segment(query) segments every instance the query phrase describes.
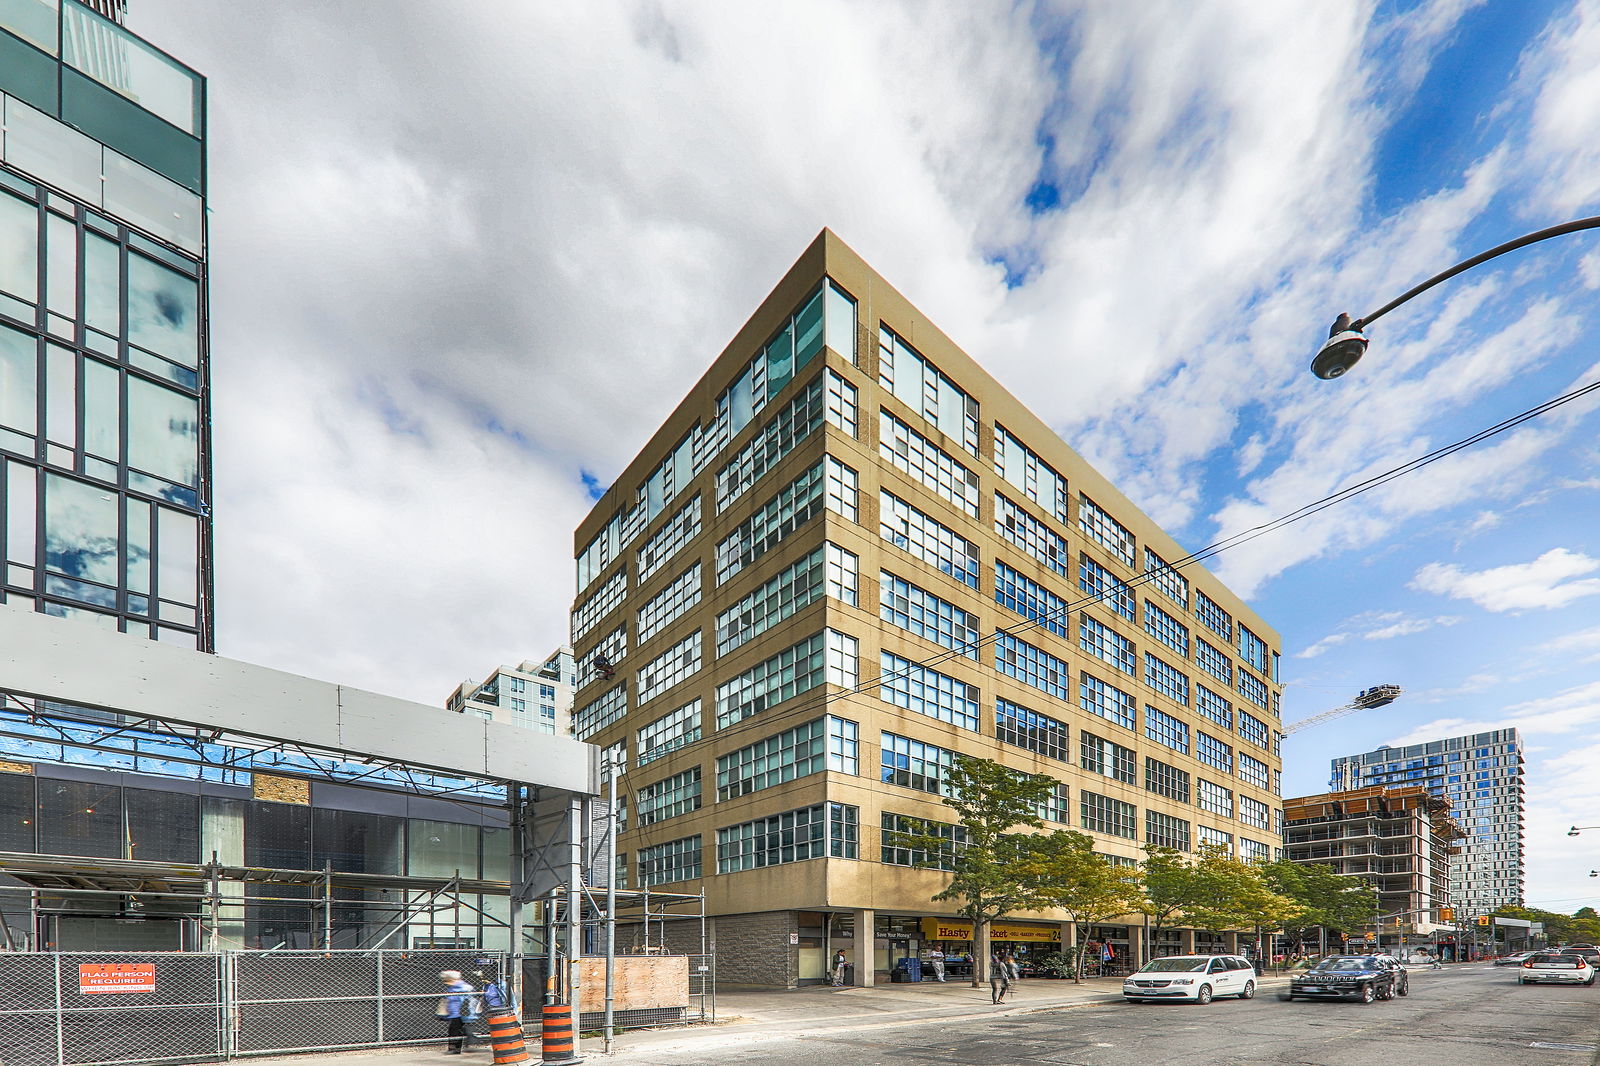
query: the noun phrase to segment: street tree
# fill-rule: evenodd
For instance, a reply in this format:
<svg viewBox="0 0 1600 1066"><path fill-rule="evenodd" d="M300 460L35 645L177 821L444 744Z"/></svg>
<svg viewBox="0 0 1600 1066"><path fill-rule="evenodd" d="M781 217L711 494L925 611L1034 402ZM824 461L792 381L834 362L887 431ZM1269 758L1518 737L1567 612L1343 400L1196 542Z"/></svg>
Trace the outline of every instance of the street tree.
<svg viewBox="0 0 1600 1066"><path fill-rule="evenodd" d="M1080 931L1073 976L1075 982L1081 982L1084 964L1081 930L1085 927L1139 911L1143 900L1140 878L1136 870L1116 866L1104 856L1094 852L1092 838L1079 832L1064 830L1033 837L1017 868L1019 879L1030 893L1036 906L1062 910Z"/></svg>
<svg viewBox="0 0 1600 1066"><path fill-rule="evenodd" d="M1285 933L1302 941L1312 931L1327 931L1333 934L1348 933L1369 924L1376 909L1375 892L1357 877L1336 873L1330 866L1314 863L1296 863L1286 859L1259 865L1261 876L1272 890L1293 900L1301 907L1302 913L1286 927Z"/></svg>
<svg viewBox="0 0 1600 1066"><path fill-rule="evenodd" d="M1174 848L1156 845L1145 845L1146 858L1142 864L1144 899L1140 909L1150 917L1153 938L1159 940L1162 930L1178 922L1192 907L1200 904L1204 897L1205 888L1188 858Z"/></svg>
<svg viewBox="0 0 1600 1066"><path fill-rule="evenodd" d="M942 800L957 817L952 826L927 820L906 819L902 830L890 833L889 845L912 851L915 865L949 872L950 884L931 898L936 901L958 901L957 911L973 923L973 988L980 986L984 964L989 956L990 924L1009 913L1035 906L1030 889L1020 883L1015 871L1032 847L1033 834L1014 831L1044 827L1038 810L1058 785L1050 776L1021 773L991 760L957 754L944 777Z"/></svg>

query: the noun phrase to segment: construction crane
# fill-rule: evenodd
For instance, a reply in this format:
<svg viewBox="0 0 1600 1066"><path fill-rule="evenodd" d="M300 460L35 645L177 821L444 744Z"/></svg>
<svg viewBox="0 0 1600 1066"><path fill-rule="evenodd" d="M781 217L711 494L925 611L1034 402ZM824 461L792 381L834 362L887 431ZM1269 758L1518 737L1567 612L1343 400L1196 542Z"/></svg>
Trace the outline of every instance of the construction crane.
<svg viewBox="0 0 1600 1066"><path fill-rule="evenodd" d="M1392 684L1384 684L1362 690L1355 698L1345 705L1305 718L1284 727L1283 731L1284 735L1289 735L1310 727L1362 710L1378 708L1392 703L1402 694L1400 686Z"/></svg>

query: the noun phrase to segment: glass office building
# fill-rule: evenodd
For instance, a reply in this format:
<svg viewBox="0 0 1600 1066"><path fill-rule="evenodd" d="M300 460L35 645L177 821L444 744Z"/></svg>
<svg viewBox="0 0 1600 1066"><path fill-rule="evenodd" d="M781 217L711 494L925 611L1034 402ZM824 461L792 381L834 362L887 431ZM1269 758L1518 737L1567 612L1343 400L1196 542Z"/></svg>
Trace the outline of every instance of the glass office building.
<svg viewBox="0 0 1600 1066"><path fill-rule="evenodd" d="M0 0L0 599L7 607L58 615L206 651L213 650L205 193L205 83L202 77L100 13L73 0ZM107 14L120 14L119 4L99 4Z"/></svg>
<svg viewBox="0 0 1600 1066"><path fill-rule="evenodd" d="M1420 785L1450 801L1451 811L1462 832L1461 853L1452 863L1450 896L1459 916L1487 915L1502 905L1523 905L1525 795L1523 749L1516 729L1505 729L1399 747L1383 747L1371 752L1332 759L1331 790L1346 791L1381 785Z"/></svg>

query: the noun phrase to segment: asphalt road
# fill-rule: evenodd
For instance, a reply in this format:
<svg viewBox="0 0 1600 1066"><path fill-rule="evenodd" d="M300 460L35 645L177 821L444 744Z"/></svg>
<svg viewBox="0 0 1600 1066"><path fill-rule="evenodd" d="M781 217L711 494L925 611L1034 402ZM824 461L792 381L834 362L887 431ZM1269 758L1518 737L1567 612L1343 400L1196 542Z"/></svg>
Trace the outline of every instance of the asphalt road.
<svg viewBox="0 0 1600 1066"><path fill-rule="evenodd" d="M827 1062L839 1066L1035 1066L1464 1066L1600 1066L1600 986L1517 985L1514 969L1475 965L1412 971L1410 996L1367 1005L1351 1002L1280 1002L1271 990L1250 1001L1218 1000L1209 1005L1116 1002L992 1018L982 1017L834 1030L814 1029L788 1037L750 1041L710 1040L678 1047L650 1049L647 1061L662 1066L784 1066ZM621 1066L646 1059L625 1050L612 1059Z"/></svg>

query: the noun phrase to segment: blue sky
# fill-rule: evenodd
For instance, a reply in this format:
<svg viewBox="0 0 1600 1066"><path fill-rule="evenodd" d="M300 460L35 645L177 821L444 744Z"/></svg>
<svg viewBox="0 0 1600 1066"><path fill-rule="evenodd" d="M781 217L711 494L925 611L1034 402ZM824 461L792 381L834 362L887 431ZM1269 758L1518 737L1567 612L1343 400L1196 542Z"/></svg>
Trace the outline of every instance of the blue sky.
<svg viewBox="0 0 1600 1066"><path fill-rule="evenodd" d="M1459 439L1599 376L1600 233L1572 235L1507 257L1432 291L1374 324L1369 356L1341 381L1316 382L1305 368L1337 312L1365 313L1447 265L1514 236L1600 209L1600 2L1074 4L637 2L570 5L393 3L377 21L361 6L292 1L260 9L139 0L129 25L210 76L219 641L222 653L432 702L496 663L543 656L566 632L573 526L820 228L830 226L1180 540L1196 549ZM1568 824L1600 825L1600 479L1596 403L1586 399L1221 557L1215 569L1282 631L1289 721L1337 706L1368 684L1402 684L1400 703L1298 733L1286 746L1286 791L1321 791L1331 755L1511 723L1530 750L1529 901L1563 910L1595 902L1600 833L1569 840ZM314 600L280 595L290 579Z"/></svg>

